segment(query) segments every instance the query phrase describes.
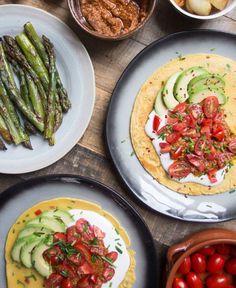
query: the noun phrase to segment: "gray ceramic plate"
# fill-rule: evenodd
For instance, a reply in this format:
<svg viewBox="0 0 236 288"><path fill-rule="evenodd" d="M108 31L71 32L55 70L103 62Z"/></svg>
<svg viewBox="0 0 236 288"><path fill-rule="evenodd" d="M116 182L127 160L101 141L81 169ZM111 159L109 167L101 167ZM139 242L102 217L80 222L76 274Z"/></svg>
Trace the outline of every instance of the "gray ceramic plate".
<svg viewBox="0 0 236 288"><path fill-rule="evenodd" d="M4 254L4 249L6 237L10 228L15 222L15 221L25 210L42 201L59 197L70 197L84 199L95 203L101 205L103 209L109 212L116 217L129 234L131 241L131 248L136 251L136 259L137 263L136 270L136 275L137 279L134 288L147 287L158 287L159 275L158 273L159 269L157 262L153 240L151 234L146 225L136 211L120 196L115 192L99 183L91 180L76 176L61 175L59 176L47 176L32 179L16 185L8 189L0 194L0 217L1 221L0 230L1 239L0 246L0 271L1 287L6 288Z"/></svg>
<svg viewBox="0 0 236 288"><path fill-rule="evenodd" d="M159 67L179 55L183 55L195 53L212 53L222 55L236 60L236 35L210 30L194 30L170 35L155 42L150 45L137 55L124 72L117 84L113 94L109 108L106 125L106 135L109 152L118 171L123 180L133 194L145 204L154 210L164 214L181 220L201 222L218 222L236 218L236 212L235 208L236 198L236 193L231 192L210 196L196 196L192 197L179 194L163 186L151 177L142 166L133 152L129 134L130 122L130 118L134 102L139 89L149 76Z"/></svg>

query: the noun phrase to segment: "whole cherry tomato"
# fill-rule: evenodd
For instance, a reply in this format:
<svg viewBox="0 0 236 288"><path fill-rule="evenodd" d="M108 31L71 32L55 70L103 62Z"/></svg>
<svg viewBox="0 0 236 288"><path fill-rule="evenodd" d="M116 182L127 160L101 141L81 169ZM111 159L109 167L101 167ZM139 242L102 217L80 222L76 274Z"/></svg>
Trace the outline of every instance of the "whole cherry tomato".
<svg viewBox="0 0 236 288"><path fill-rule="evenodd" d="M190 257L186 257L183 261L179 267L178 271L179 273L184 275L190 272L191 268L191 262Z"/></svg>
<svg viewBox="0 0 236 288"><path fill-rule="evenodd" d="M232 275L236 275L236 258L232 258L228 260L225 265L225 268L228 273Z"/></svg>
<svg viewBox="0 0 236 288"><path fill-rule="evenodd" d="M206 246L204 247L198 251L199 253L205 256L210 256L214 254L215 252L215 250L213 246Z"/></svg>
<svg viewBox="0 0 236 288"><path fill-rule="evenodd" d="M203 288L203 283L199 275L193 272L189 272L186 276L186 281L189 287L190 288Z"/></svg>
<svg viewBox="0 0 236 288"><path fill-rule="evenodd" d="M231 249L230 245L226 244L218 244L214 246L217 252L222 255L229 255Z"/></svg>
<svg viewBox="0 0 236 288"><path fill-rule="evenodd" d="M176 277L173 282L172 288L188 288L188 286L186 282L181 278L178 278Z"/></svg>
<svg viewBox="0 0 236 288"><path fill-rule="evenodd" d="M230 283L229 277L224 274L223 274L216 273L209 276L206 281L206 284L208 288L226 288L228 284L229 285L230 285L229 281Z"/></svg>
<svg viewBox="0 0 236 288"><path fill-rule="evenodd" d="M225 262L224 257L222 255L218 254L214 254L212 255L208 258L207 265L207 271L211 273L216 273L222 270L224 266Z"/></svg>
<svg viewBox="0 0 236 288"><path fill-rule="evenodd" d="M192 269L197 273L201 273L205 272L206 268L206 262L205 258L202 254L198 253L196 253L192 255L191 258Z"/></svg>

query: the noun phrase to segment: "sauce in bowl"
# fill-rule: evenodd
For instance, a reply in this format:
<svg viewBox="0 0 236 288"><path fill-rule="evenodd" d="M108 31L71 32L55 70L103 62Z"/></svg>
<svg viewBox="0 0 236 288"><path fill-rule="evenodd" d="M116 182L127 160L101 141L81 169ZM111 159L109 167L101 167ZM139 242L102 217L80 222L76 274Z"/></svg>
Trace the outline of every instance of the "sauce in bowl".
<svg viewBox="0 0 236 288"><path fill-rule="evenodd" d="M125 34L132 31L140 25L147 16L147 12L148 0L142 1L142 5L140 5L136 2L131 0L78 0L80 5L81 12L87 22L92 28L95 31L106 36L116 36Z"/></svg>

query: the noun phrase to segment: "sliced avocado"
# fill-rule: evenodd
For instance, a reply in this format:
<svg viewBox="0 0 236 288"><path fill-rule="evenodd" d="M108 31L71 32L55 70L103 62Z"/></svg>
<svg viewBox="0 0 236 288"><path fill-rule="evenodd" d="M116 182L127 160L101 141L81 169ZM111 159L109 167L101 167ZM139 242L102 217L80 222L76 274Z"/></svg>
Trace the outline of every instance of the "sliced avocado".
<svg viewBox="0 0 236 288"><path fill-rule="evenodd" d="M44 251L46 251L50 246L53 243L52 238L49 238L49 240L47 242L46 239L42 240L34 249L32 252L32 258L31 256L32 262L32 266L36 269L38 273L44 277L48 278L49 276L52 272L52 267L44 260L43 255Z"/></svg>
<svg viewBox="0 0 236 288"><path fill-rule="evenodd" d="M163 88L162 93L163 101L168 109L172 109L176 107L179 103L175 98L174 95L174 88L176 81L182 72L178 72L174 74L167 80L167 81L164 87Z"/></svg>
<svg viewBox="0 0 236 288"><path fill-rule="evenodd" d="M28 227L28 225L35 224L41 224L43 226L49 227L53 230L57 232L65 232L66 228L65 224L62 222L52 217L47 217L40 216L30 220L27 222L25 227Z"/></svg>
<svg viewBox="0 0 236 288"><path fill-rule="evenodd" d="M192 79L189 84L188 89L189 94L193 94L195 91L199 91L200 87L202 87L206 88L210 85L212 85L216 87L217 89L221 89L224 90L225 86L225 82L223 78L221 76L213 74L206 73Z"/></svg>
<svg viewBox="0 0 236 288"><path fill-rule="evenodd" d="M157 95L155 102L154 108L156 113L161 117L166 114L167 114L167 109L163 102L162 94L162 90L161 89Z"/></svg>
<svg viewBox="0 0 236 288"><path fill-rule="evenodd" d="M32 235L29 240L28 239L22 247L20 253L20 259L22 263L25 267L30 268L32 267L32 263L31 258L32 251L37 244L42 240L42 237L37 237L39 236Z"/></svg>
<svg viewBox="0 0 236 288"><path fill-rule="evenodd" d="M56 219L59 220L61 220L67 227L72 221L73 223L73 219L71 215L68 211L57 209L53 210L49 210L42 213L41 216L51 217Z"/></svg>
<svg viewBox="0 0 236 288"><path fill-rule="evenodd" d="M29 224L23 229L22 229L18 235L18 239L20 239L20 238L32 235L41 236L53 233L53 232L57 232L56 231L45 225L43 226L40 224Z"/></svg>
<svg viewBox="0 0 236 288"><path fill-rule="evenodd" d="M21 261L20 256L21 249L25 244L27 241L31 239L32 235L30 236L23 237L21 238L16 240L13 247L11 251L11 256L14 261L19 262Z"/></svg>
<svg viewBox="0 0 236 288"><path fill-rule="evenodd" d="M177 79L174 88L174 95L177 100L181 103L186 101L189 97L188 90L188 86L191 80L203 74L207 73L207 72L204 68L200 67L192 67L182 72Z"/></svg>
<svg viewBox="0 0 236 288"><path fill-rule="evenodd" d="M215 86L211 85L210 85L206 88L202 87L200 87L204 89L200 89L192 94L191 94L189 98L189 102L194 103L199 103L203 101L206 98L210 96L216 96L218 99L220 104L225 104L227 100L227 98L224 93L221 89L217 89Z"/></svg>

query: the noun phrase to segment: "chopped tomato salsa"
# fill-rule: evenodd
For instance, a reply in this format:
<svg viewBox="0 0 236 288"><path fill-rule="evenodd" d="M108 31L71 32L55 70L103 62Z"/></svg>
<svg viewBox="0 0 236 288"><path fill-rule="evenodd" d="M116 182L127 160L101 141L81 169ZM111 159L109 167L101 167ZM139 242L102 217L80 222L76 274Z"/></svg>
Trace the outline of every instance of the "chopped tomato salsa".
<svg viewBox="0 0 236 288"><path fill-rule="evenodd" d="M216 174L218 170L223 168L231 163L233 158L236 154L236 136L231 131L225 119L226 117L223 110L220 106L217 97L211 95L199 104L191 104L183 103L179 104L172 110L168 112L167 123L166 125L157 131L157 133L161 139L167 141L160 143L161 153L170 153L170 158L175 161L169 166L169 173L171 177L178 178L182 178L186 177L191 173L196 176L207 174L211 182L213 183L217 182Z"/></svg>
<svg viewBox="0 0 236 288"><path fill-rule="evenodd" d="M115 267L113 263L118 259L118 253L114 251L108 251L108 247L105 247L104 241L105 233L98 227L90 224L87 220L80 218L75 224L67 229L66 233L54 233L54 241L50 248L45 251L43 255L44 259L52 266L53 272L44 282L44 288L60 288L69 287L74 288L81 287L98 288L102 287L102 284L111 280L115 273Z"/></svg>

